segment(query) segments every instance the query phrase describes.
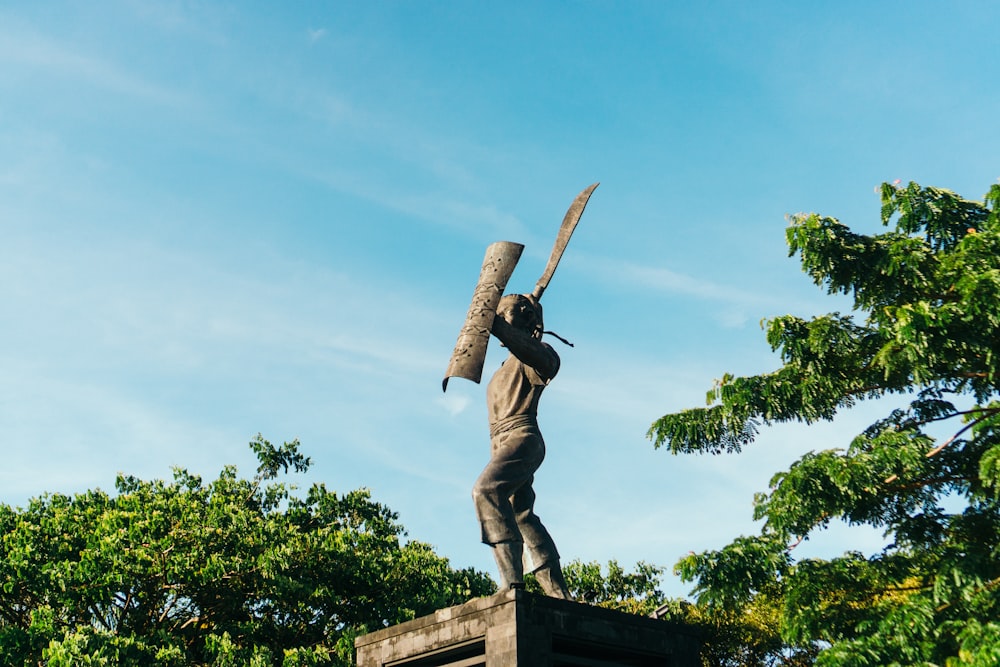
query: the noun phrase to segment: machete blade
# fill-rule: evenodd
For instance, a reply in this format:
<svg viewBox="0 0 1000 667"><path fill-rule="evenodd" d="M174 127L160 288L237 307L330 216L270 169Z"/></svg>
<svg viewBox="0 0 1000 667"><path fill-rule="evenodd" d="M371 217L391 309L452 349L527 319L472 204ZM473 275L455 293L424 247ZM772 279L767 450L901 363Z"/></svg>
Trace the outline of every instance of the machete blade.
<svg viewBox="0 0 1000 667"><path fill-rule="evenodd" d="M571 204L563 220L547 264L541 277L536 284L532 294L536 299L540 298L547 287L577 225L593 191L598 187L599 183L594 183L582 191Z"/></svg>

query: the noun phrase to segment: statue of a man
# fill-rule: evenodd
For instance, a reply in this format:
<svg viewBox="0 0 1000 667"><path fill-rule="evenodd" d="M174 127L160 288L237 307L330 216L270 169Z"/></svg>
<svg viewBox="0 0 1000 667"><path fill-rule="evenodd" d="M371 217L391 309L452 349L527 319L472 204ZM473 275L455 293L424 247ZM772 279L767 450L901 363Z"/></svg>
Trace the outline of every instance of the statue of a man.
<svg viewBox="0 0 1000 667"><path fill-rule="evenodd" d="M545 445L537 423L537 408L541 394L560 369L560 359L551 346L541 340L543 329L542 308L535 296L514 294L501 297L490 332L510 351L510 355L492 377L486 390L491 440L491 459L474 485L473 496L476 512L481 525L483 542L491 546L499 570L501 590L523 587L525 545L536 579L548 596L570 599L554 542L534 511L535 494L532 485L535 473L544 459Z"/></svg>

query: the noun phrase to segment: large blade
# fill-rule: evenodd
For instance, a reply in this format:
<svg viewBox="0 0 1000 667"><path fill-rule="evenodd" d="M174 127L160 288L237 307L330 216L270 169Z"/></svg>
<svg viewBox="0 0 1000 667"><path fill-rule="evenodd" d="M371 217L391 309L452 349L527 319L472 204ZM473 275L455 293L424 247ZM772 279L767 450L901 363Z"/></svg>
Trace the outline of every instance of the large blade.
<svg viewBox="0 0 1000 667"><path fill-rule="evenodd" d="M533 295L536 299L540 298L548 286L572 235L593 192L600 183L594 183L579 194L569 208L562 223L545 270L533 290Z"/></svg>

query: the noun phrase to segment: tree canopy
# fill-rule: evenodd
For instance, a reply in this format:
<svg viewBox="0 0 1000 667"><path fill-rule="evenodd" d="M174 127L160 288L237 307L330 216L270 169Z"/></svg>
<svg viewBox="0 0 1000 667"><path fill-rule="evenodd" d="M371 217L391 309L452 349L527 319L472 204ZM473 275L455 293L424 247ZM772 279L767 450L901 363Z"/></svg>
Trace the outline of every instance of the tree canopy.
<svg viewBox="0 0 1000 667"><path fill-rule="evenodd" d="M576 558L564 565L563 570L567 585L572 597L576 601L634 614L648 616L668 600L660 589L663 567L639 561L632 572L628 572L615 560L610 560L605 567L596 561L585 563ZM528 591L543 594L533 575L527 574L525 583Z"/></svg>
<svg viewBox="0 0 1000 667"><path fill-rule="evenodd" d="M861 401L889 396L896 405L848 443L807 454L771 480L769 491L754 498L754 518L764 520L760 534L739 538L723 549L687 556L676 565L683 579L693 582L698 600L709 607L737 612L763 596L780 601L779 625L784 641L807 651L820 649L816 665L1000 665L1000 379L1000 186L992 185L982 202L966 200L951 191L912 183L881 186L883 233L859 235L834 218L815 214L794 215L786 234L791 255L799 255L803 269L817 285L853 298L853 311L803 319L788 314L765 321L766 338L783 363L775 372L751 377L723 376L708 393L708 406L663 416L648 431L655 445L677 453L737 452L752 443L762 427L781 422L828 420ZM875 555L851 551L829 559L794 559L794 546L835 520L884 530L889 545Z"/></svg>
<svg viewBox="0 0 1000 667"><path fill-rule="evenodd" d="M627 571L614 559L603 566L597 562L585 562L575 559L566 564L564 571L568 587L576 601L637 615L650 616L684 627L687 632L694 628L701 637L701 663L706 667L756 667L773 664L779 660L788 665L808 665L813 651L789 651L777 631L778 601L763 595L756 596L750 605L736 611L694 604L682 599L666 597L660 587L664 568L640 561L632 571ZM528 591L541 593L541 589L530 574L525 576Z"/></svg>
<svg viewBox="0 0 1000 667"><path fill-rule="evenodd" d="M0 664L53 666L139 664L176 665L353 665L353 637L495 591L489 576L471 569L455 570L426 544L401 539L405 534L396 514L373 500L365 489L339 495L316 483L300 498L288 484L274 481L286 471L304 472L311 462L298 451L298 441L275 446L258 436L251 444L261 464L252 480L238 478L236 469L228 466L211 483L178 468L172 482L118 476L115 496L96 489L73 496L50 494L32 500L22 509L0 504Z"/></svg>

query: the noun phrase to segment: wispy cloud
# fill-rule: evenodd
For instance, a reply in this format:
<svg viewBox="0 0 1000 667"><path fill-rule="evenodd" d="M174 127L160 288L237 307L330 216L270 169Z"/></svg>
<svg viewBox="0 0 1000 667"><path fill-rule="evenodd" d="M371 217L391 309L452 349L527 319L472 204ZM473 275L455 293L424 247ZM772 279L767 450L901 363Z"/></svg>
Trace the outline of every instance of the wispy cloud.
<svg viewBox="0 0 1000 667"><path fill-rule="evenodd" d="M41 34L24 26L20 26L15 30L10 23L0 27L0 67L15 69L21 72L33 71L37 74L57 77L77 83L83 83L105 91L143 100L147 102L174 107L188 106L192 101L189 96L175 89L153 81L109 60L81 52L77 47Z"/></svg>
<svg viewBox="0 0 1000 667"><path fill-rule="evenodd" d="M152 403L100 377L82 378L4 354L0 357L5 372L0 385L0 419L3 441L11 444L6 453L6 464L0 474L4 502L21 502L44 491L73 492L95 487L111 489L116 471L145 476L166 476L171 466L196 466L199 471L210 473L231 462L241 443L244 433L226 431L190 415L181 414L164 405Z"/></svg>
<svg viewBox="0 0 1000 667"><path fill-rule="evenodd" d="M460 395L456 395L453 390L452 393L444 395L435 399L435 403L443 407L450 415L455 416L461 414L467 409L471 402L469 396Z"/></svg>
<svg viewBox="0 0 1000 667"><path fill-rule="evenodd" d="M63 464L88 458L105 447L91 435L98 432L127 451L101 453L131 470L145 449L175 448L170 464L186 457L174 442L197 448L199 443L225 441L219 431L206 435L199 421L208 417L200 403L224 391L231 416L217 415L213 419L243 425L228 433L232 445L239 447L247 430L262 429L283 411L307 426L321 419L362 423L389 409L402 423L422 402L405 403L399 398L422 387L430 400L447 359L435 359L434 338L451 338L455 333L402 285L395 291L369 287L362 275L353 277L272 257L260 260L270 268L265 276L213 260L123 240L107 245L67 248L21 241L0 251L0 279L7 287L0 298L2 311L21 315L0 334L5 372L0 376L0 396L4 396L0 429L4 442L17 442L35 455L67 446ZM468 405L455 395L438 409L456 415ZM315 404L302 404L302 386L318 386ZM409 326L385 326L386 313ZM368 397L359 409L359 395Z"/></svg>
<svg viewBox="0 0 1000 667"><path fill-rule="evenodd" d="M600 268L607 275L613 275L619 280L641 288L730 304L763 305L773 303L773 298L730 285L719 284L709 279L698 278L663 267L651 267L628 262L610 264L606 260Z"/></svg>
<svg viewBox="0 0 1000 667"><path fill-rule="evenodd" d="M118 10L122 13L130 13L142 24L171 35L192 36L200 41L212 44L222 44L229 41L220 26L235 14L233 8L221 5L203 4L195 5L187 3L152 3L141 0L118 0L123 6Z"/></svg>
<svg viewBox="0 0 1000 667"><path fill-rule="evenodd" d="M530 243L536 237L517 216L499 209L493 205L457 198L455 190L442 184L440 190L428 192L412 188L404 188L379 176L344 167L340 169L311 173L310 177L339 192L363 199L416 220L420 220L435 226L447 228L471 237L487 241L507 239Z"/></svg>
<svg viewBox="0 0 1000 667"><path fill-rule="evenodd" d="M781 290L765 291L764 286L757 290L750 290L732 283L722 282L709 277L697 277L662 266L649 266L626 260L618 260L591 254L584 256L578 250L573 260L575 266L586 266L590 274L598 277L600 281L639 290L686 297L713 306L715 313L714 318L719 325L729 328L741 328L750 322L757 323L761 317L783 312L792 312L806 315L816 312L827 312L831 306L830 298L818 291L816 300L803 299L797 295Z"/></svg>

